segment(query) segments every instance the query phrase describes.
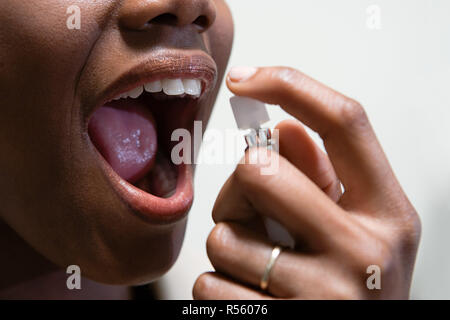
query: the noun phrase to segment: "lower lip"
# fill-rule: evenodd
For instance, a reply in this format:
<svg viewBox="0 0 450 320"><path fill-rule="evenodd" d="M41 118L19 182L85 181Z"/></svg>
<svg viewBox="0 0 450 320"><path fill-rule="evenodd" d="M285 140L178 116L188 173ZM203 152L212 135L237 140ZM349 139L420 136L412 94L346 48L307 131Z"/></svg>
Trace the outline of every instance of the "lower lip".
<svg viewBox="0 0 450 320"><path fill-rule="evenodd" d="M155 224L166 224L175 222L184 218L192 205L193 199L193 182L192 169L191 165L185 164L177 165L178 175L177 184L175 193L169 198L161 198L148 193L134 186L123 179L119 176L109 167L107 170L114 189L127 206L137 215L147 222Z"/></svg>

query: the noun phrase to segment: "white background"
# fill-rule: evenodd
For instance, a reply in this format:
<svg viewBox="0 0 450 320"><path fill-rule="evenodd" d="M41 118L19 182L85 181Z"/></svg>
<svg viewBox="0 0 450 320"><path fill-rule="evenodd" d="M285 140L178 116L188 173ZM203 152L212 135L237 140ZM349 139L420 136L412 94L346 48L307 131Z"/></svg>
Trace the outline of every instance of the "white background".
<svg viewBox="0 0 450 320"><path fill-rule="evenodd" d="M423 233L413 281L412 299L450 298L450 49L450 1L446 0L271 0L228 0L236 25L235 43L230 65L287 65L297 68L339 91L360 101L365 107L380 140L402 185L421 216L423 227ZM201 273L212 269L206 256L205 243L212 226L211 208L222 185L233 169L235 165L199 165L196 177L196 198L190 217L184 245L179 259L173 269L160 281L162 299L192 299L191 291L194 281ZM223 86L209 128L235 128L234 122L228 101L230 94ZM381 30L367 28L368 15L366 11L370 5L378 5L381 10ZM270 107L270 114L275 123L288 117L277 107Z"/></svg>

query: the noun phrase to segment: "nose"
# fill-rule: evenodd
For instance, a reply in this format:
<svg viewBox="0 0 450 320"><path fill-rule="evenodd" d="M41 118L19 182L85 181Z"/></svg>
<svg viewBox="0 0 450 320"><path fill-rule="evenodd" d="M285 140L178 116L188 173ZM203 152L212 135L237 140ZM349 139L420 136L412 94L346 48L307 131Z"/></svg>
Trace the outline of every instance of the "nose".
<svg viewBox="0 0 450 320"><path fill-rule="evenodd" d="M120 24L127 29L138 30L143 30L154 24L163 24L181 27L189 25L195 26L200 32L204 32L214 23L216 16L216 7L213 0L125 0L119 12Z"/></svg>

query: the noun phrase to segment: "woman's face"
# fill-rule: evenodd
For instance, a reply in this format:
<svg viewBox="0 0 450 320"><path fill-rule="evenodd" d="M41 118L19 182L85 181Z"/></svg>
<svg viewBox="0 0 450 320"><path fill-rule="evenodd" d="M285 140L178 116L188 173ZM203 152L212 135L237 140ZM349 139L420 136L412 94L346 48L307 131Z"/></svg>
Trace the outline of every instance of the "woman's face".
<svg viewBox="0 0 450 320"><path fill-rule="evenodd" d="M183 239L187 213L192 202L192 168L188 165L173 166L170 160L171 133L179 127L192 131L194 119L202 121L205 129L231 49L233 33L231 16L224 0L31 0L27 1L1 0L0 5L0 147L0 184L1 218L33 247L52 261L63 267L74 264L80 266L82 274L100 282L119 284L137 284L155 279L169 269L178 255ZM133 97L112 100L131 90ZM80 29L77 28L77 7L80 14ZM197 97L200 83L201 95ZM146 91L138 95L144 86Z"/></svg>

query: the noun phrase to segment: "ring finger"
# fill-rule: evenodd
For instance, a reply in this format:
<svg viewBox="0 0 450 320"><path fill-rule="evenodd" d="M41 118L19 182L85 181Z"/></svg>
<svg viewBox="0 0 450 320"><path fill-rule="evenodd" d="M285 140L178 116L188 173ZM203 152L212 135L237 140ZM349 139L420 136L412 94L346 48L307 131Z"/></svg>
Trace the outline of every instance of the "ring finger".
<svg viewBox="0 0 450 320"><path fill-rule="evenodd" d="M240 282L246 283L258 290L261 280L274 247L263 235L255 233L235 223L219 223L212 231L207 242L207 250L210 261L216 270ZM299 295L302 288L309 288L313 287L317 290L320 283L317 279L322 279L325 274L324 263L317 257L313 257L288 250L283 250L270 271L267 292L276 297L283 298L290 298Z"/></svg>

